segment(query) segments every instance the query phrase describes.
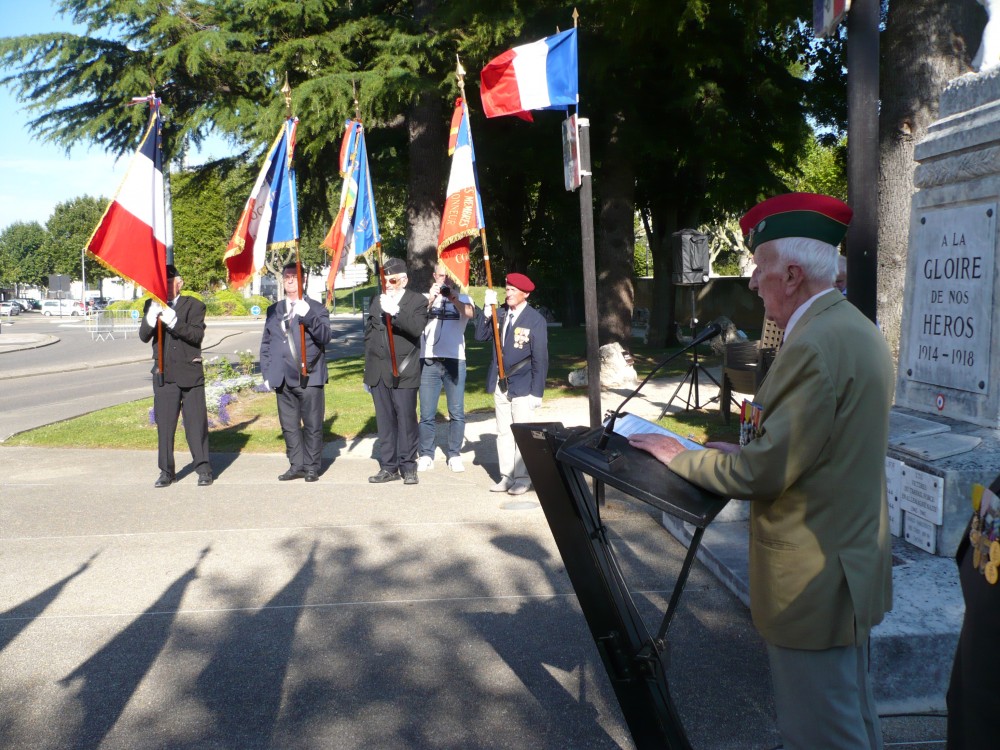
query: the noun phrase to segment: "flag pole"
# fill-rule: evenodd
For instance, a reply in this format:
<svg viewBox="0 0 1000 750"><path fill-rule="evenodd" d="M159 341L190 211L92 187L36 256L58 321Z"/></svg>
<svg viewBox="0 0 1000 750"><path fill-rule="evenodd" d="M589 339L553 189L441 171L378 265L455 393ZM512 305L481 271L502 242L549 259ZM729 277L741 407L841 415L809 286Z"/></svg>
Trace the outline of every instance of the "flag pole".
<svg viewBox="0 0 1000 750"><path fill-rule="evenodd" d="M506 391L506 377L501 346L497 310L494 310L491 316L494 335L494 347L497 359L498 369L498 384ZM480 227L479 235L482 244L487 286L488 290L493 288L491 267L485 227ZM468 110L468 104L465 93L464 81L465 71L457 54L456 57L456 76L461 97ZM469 124L471 138L471 120Z"/></svg>
<svg viewBox="0 0 1000 750"><path fill-rule="evenodd" d="M393 380L392 387L398 389L400 377L395 349L394 336L392 324L392 315L383 311L386 327L387 339ZM381 240L376 232L376 248L378 269L380 282L380 294L387 294L387 284L385 275ZM355 119L363 129L360 116L360 109L354 81L352 87L354 91L354 97ZM359 184L358 189L359 197L362 191ZM359 134L359 141L363 134L363 130Z"/></svg>
<svg viewBox="0 0 1000 750"><path fill-rule="evenodd" d="M399 373L394 342L392 324L392 317L390 314L383 312L385 318L389 352L390 354L393 382L393 388L397 388L399 384ZM384 268L382 250L382 243L377 240L376 245L377 251L381 294L387 293L387 286Z"/></svg>
<svg viewBox="0 0 1000 750"><path fill-rule="evenodd" d="M165 381L164 356L164 338L162 317L157 316L157 373L158 385L162 387ZM155 89L150 92L148 101L151 109L151 118L155 118L155 123L157 128L156 137L156 148L161 151L161 165L162 163L162 144L158 111L159 107L156 103ZM165 220L170 221L172 218L164 205L164 212ZM172 259L168 258L165 260L169 264ZM169 304L170 300L164 300L165 304ZM151 227L151 231L155 232L155 228ZM168 288L167 292L168 296L170 292ZM166 275L166 268L163 273ZM163 198L165 203L167 199Z"/></svg>
<svg viewBox="0 0 1000 750"><path fill-rule="evenodd" d="M580 206L585 320L587 332L586 339L590 427L598 427L601 423L601 402L599 324L596 283L596 268L594 236L593 202L590 142L590 124L588 118L580 118L578 103L575 111L579 128L579 149L581 166ZM573 16L574 28L578 27L579 12L574 7Z"/></svg>
<svg viewBox="0 0 1000 750"><path fill-rule="evenodd" d="M297 228L295 200L289 200L289 207L293 229L293 237L297 276L298 292L298 300L304 300L304 290L302 266L300 252L300 245ZM309 376L307 358L305 324L300 320L299 324L300 342L299 352L301 357L300 368L300 376L305 377ZM288 139L288 124L292 119L293 115L292 104L292 91L288 79L287 70L284 83L281 92L285 98L286 110L285 138ZM292 160L293 156L286 148L287 159ZM293 189L289 180L289 190ZM294 195L290 191L289 196Z"/></svg>

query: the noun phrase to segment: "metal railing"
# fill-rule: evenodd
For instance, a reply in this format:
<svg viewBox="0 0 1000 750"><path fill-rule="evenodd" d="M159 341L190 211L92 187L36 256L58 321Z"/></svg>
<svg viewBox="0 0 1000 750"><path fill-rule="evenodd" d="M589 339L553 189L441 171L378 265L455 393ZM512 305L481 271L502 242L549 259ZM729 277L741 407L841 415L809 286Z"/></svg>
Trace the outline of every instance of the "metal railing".
<svg viewBox="0 0 1000 750"><path fill-rule="evenodd" d="M133 310L98 310L90 313L87 317L86 326L91 335L93 340L107 341L118 338L127 339L128 334L137 334L139 327L139 317L133 317Z"/></svg>

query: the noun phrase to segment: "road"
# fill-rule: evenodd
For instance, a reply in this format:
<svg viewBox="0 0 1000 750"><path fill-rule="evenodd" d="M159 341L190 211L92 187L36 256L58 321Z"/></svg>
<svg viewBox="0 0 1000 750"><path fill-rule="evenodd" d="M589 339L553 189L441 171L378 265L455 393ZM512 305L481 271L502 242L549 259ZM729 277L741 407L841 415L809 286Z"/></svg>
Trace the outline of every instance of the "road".
<svg viewBox="0 0 1000 750"><path fill-rule="evenodd" d="M141 342L135 334L109 341L93 341L83 320L50 318L35 314L21 314L13 325L5 325L3 333L36 334L58 337L52 345L0 354L0 442L19 432L119 404L147 397L151 392L151 367L150 346ZM262 319L208 319L203 353L207 357L219 356L236 361L236 351L251 350L256 355L259 350ZM333 318L334 339L328 347L327 359L360 354L362 350L360 317L344 315Z"/></svg>

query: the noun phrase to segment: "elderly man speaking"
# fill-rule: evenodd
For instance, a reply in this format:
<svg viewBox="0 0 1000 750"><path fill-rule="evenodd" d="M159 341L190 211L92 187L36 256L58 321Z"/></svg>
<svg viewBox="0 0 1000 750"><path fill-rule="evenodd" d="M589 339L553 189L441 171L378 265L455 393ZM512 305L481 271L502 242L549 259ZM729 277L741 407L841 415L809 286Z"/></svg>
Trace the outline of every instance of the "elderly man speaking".
<svg viewBox="0 0 1000 750"><path fill-rule="evenodd" d="M749 285L763 300L766 316L785 329L785 340L754 401L761 412L750 442L742 446L709 443L706 450L685 450L670 438L636 434L630 444L649 452L686 480L723 496L751 501L750 592L752 620L767 644L779 728L786 750L882 748L882 736L868 675L868 634L891 606L891 549L888 528L884 469L893 386L893 365L881 332L832 286L837 270L838 247L853 213L845 203L827 196L795 193L777 196L758 204L740 220L757 266Z"/></svg>

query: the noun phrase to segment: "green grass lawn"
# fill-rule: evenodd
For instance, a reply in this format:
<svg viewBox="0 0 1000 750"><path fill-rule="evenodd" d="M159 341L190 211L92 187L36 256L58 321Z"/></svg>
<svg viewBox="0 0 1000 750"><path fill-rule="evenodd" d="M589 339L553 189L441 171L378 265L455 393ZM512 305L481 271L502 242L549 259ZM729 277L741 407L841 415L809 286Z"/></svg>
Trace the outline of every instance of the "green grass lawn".
<svg viewBox="0 0 1000 750"><path fill-rule="evenodd" d="M155 449L157 444L156 427L149 422L152 396L146 399L109 408L16 435L4 442L4 446L27 446L130 449ZM210 427L210 449L215 452L284 452L284 444L277 418L276 399L272 393L243 392L229 408L230 424ZM376 433L374 410L371 399L362 387L363 357L350 357L328 364L330 381L325 390L326 403L325 442L340 438L352 439ZM550 367L545 397L547 401L570 395L587 396L587 388L569 388L568 372L586 366L586 342L584 328L549 328ZM660 420L660 424L681 434L694 436L694 440L735 440L738 434L734 419L728 427L722 424L717 408L713 404L709 409L689 412ZM489 412L494 408L492 394L487 394L485 384L491 344L473 341L471 334L467 340L466 413ZM637 344L631 349L640 379L670 352ZM680 358L659 374L683 373L689 364L687 358ZM178 433L177 448L184 450L184 437ZM707 365L718 364L708 357Z"/></svg>

